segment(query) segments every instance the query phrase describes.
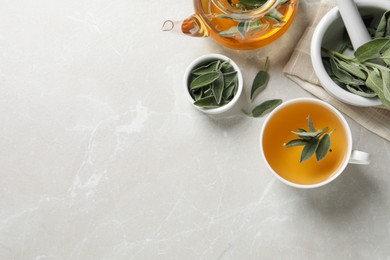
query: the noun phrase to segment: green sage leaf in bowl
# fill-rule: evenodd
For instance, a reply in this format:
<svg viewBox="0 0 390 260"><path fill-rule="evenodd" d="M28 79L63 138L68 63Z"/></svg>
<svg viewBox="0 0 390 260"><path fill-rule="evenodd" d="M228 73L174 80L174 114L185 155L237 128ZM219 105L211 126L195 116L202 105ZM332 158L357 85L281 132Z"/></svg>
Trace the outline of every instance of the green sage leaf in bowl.
<svg viewBox="0 0 390 260"><path fill-rule="evenodd" d="M237 102L236 94L242 92L242 77L237 65L225 56L217 54L209 54L198 58L187 70L185 75L186 83L186 87L193 104L202 111L213 114L220 113L229 109L232 105L228 106L221 110L214 110L230 103L232 101Z"/></svg>

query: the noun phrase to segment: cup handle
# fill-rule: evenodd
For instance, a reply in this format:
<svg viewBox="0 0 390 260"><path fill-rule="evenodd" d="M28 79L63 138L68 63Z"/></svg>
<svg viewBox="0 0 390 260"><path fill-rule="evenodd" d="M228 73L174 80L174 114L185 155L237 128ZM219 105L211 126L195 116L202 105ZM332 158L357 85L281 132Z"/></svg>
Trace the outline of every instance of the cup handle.
<svg viewBox="0 0 390 260"><path fill-rule="evenodd" d="M368 153L356 150L353 150L351 154L351 156L349 160L349 163L354 164L359 164L366 165L370 164L370 154L368 154Z"/></svg>

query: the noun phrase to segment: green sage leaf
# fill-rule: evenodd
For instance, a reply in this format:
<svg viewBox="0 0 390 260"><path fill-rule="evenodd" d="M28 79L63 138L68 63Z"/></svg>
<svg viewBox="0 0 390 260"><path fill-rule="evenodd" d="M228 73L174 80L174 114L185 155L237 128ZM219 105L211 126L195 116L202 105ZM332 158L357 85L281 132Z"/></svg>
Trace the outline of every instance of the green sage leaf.
<svg viewBox="0 0 390 260"><path fill-rule="evenodd" d="M299 131L301 132L291 131L291 132L297 135L302 138L308 137L313 138L317 138L327 131L328 131L328 128L327 127L323 129L318 131L307 132L303 132Z"/></svg>
<svg viewBox="0 0 390 260"><path fill-rule="evenodd" d="M380 52L383 48L385 46L390 42L390 39L382 38L376 38L359 47L355 52L355 57L356 57L358 61L365 61L371 59L372 59L378 56Z"/></svg>
<svg viewBox="0 0 390 260"><path fill-rule="evenodd" d="M342 60L338 59L336 59L337 62L339 66L340 67L351 74L363 80L366 80L367 76L361 69L360 66L350 62L348 63Z"/></svg>
<svg viewBox="0 0 390 260"><path fill-rule="evenodd" d="M228 100L231 96L232 98L234 90L235 88L235 84L236 86L235 82L232 82L229 86L225 87L222 94L222 98L225 100Z"/></svg>
<svg viewBox="0 0 390 260"><path fill-rule="evenodd" d="M382 53L381 57L384 62L389 66L390 66L390 48L388 49L384 52Z"/></svg>
<svg viewBox="0 0 390 260"><path fill-rule="evenodd" d="M192 71L191 73L195 75L201 75L209 73L213 71L217 71L219 66L220 66L221 62L220 60L217 60L208 64L197 68Z"/></svg>
<svg viewBox="0 0 390 260"><path fill-rule="evenodd" d="M239 3L247 7L259 7L263 5L266 1L267 0L240 0Z"/></svg>
<svg viewBox="0 0 390 260"><path fill-rule="evenodd" d="M302 151L301 157L300 160L301 163L309 159L315 152L318 146L319 142L319 140L315 139L314 140L307 142Z"/></svg>
<svg viewBox="0 0 390 260"><path fill-rule="evenodd" d="M242 21L240 21L237 25L237 27L238 31L242 38L245 38L246 37L246 33L247 33L250 27L249 28L250 21L246 20Z"/></svg>
<svg viewBox="0 0 390 260"><path fill-rule="evenodd" d="M254 97L263 90L265 89L269 80L269 75L267 71L263 71L263 70L258 72L253 82L251 90L250 98L252 101Z"/></svg>
<svg viewBox="0 0 390 260"><path fill-rule="evenodd" d="M230 85L232 82L236 80L238 76L237 71L233 71L233 72L224 73L223 75L224 81L224 83L226 87Z"/></svg>
<svg viewBox="0 0 390 260"><path fill-rule="evenodd" d="M313 123L311 119L310 115L308 115L308 123L309 129L311 132L315 132L316 131Z"/></svg>
<svg viewBox="0 0 390 260"><path fill-rule="evenodd" d="M259 93L264 90L267 85L269 79L269 75L267 71L268 69L268 63L269 59L267 55L267 57L264 65L264 69L259 71L255 77L253 82L252 85L251 90L250 99L253 100L255 96Z"/></svg>
<svg viewBox="0 0 390 260"><path fill-rule="evenodd" d="M250 116L255 117L260 117L268 113L274 109L283 102L282 101L281 99L274 99L272 100L268 100L260 104L254 108L250 114Z"/></svg>
<svg viewBox="0 0 390 260"><path fill-rule="evenodd" d="M366 91L368 92L363 91L359 88L356 88L349 85L346 85L347 90L354 94L364 97L368 98L372 98L377 96L377 94L376 93L371 91L371 92Z"/></svg>
<svg viewBox="0 0 390 260"><path fill-rule="evenodd" d="M194 104L194 105L207 109L220 107L220 106L216 101L214 97L215 96L207 96L195 101Z"/></svg>
<svg viewBox="0 0 390 260"><path fill-rule="evenodd" d="M234 67L230 64L230 61L229 63L225 63L221 64L221 66L220 70L222 73L226 73L233 72L235 71Z"/></svg>
<svg viewBox="0 0 390 260"><path fill-rule="evenodd" d="M381 70L381 72L383 83L383 89L384 97L386 100L390 102L390 72L383 70Z"/></svg>
<svg viewBox="0 0 390 260"><path fill-rule="evenodd" d="M383 105L390 108L390 100L387 100L384 94L383 87L383 80L380 74L378 69L373 69L368 75L368 77L366 81L366 85L370 88L375 92L376 92L381 101Z"/></svg>
<svg viewBox="0 0 390 260"><path fill-rule="evenodd" d="M212 91L214 95L216 101L218 103L216 104L220 104L222 99L222 95L224 88L224 78L222 73L220 72L219 71L219 76L212 84Z"/></svg>
<svg viewBox="0 0 390 260"><path fill-rule="evenodd" d="M320 161L325 158L329 151L331 144L331 139L329 134L325 134L321 139L319 142L318 146L316 149L316 160L319 161Z"/></svg>
<svg viewBox="0 0 390 260"><path fill-rule="evenodd" d="M191 93L191 95L195 101L201 99L204 93L204 92L203 88L201 88L199 89L190 91Z"/></svg>
<svg viewBox="0 0 390 260"><path fill-rule="evenodd" d="M340 69L338 65L336 63L334 58L330 58L330 63L333 74L335 75L340 82L351 85L352 84L356 84L354 78L347 72L342 69Z"/></svg>
<svg viewBox="0 0 390 260"><path fill-rule="evenodd" d="M375 33L375 38L390 36L390 9L383 14L379 23L377 29Z"/></svg>
<svg viewBox="0 0 390 260"><path fill-rule="evenodd" d="M214 71L213 71L206 74L203 74L195 78L190 84L190 90L192 90L203 87L213 82L220 77L220 72Z"/></svg>
<svg viewBox="0 0 390 260"><path fill-rule="evenodd" d="M225 37L235 37L239 32L237 27L235 26L233 27L232 27L226 30L219 32L219 35Z"/></svg>
<svg viewBox="0 0 390 260"><path fill-rule="evenodd" d="M280 19L284 18L284 15L282 14L274 8L275 9L271 9L268 14L270 16L278 20L279 22L280 20Z"/></svg>
<svg viewBox="0 0 390 260"><path fill-rule="evenodd" d="M289 147L302 146L306 145L308 141L306 140L298 139L294 139L285 144L285 147Z"/></svg>

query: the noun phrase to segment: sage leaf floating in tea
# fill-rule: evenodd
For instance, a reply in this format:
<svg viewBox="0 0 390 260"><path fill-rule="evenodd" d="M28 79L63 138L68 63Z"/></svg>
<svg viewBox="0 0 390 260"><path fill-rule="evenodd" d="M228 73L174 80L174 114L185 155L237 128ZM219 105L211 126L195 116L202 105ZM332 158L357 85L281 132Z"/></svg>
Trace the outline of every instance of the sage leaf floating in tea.
<svg viewBox="0 0 390 260"><path fill-rule="evenodd" d="M325 134L321 139L318 146L316 150L316 160L319 161L325 158L328 153L330 149L331 143L331 139L329 134Z"/></svg>
<svg viewBox="0 0 390 260"><path fill-rule="evenodd" d="M321 130L316 129L309 114L308 118L308 124L309 130L302 128L298 128L298 131L290 131L299 137L299 139L294 139L283 145L287 148L299 146L304 146L300 158L301 163L311 158L316 153L316 160L319 161L323 160L329 152L331 144L331 135L334 130L329 133L327 133L330 128L326 127Z"/></svg>
<svg viewBox="0 0 390 260"><path fill-rule="evenodd" d="M238 77L237 72L231 64L229 60L215 60L205 64L204 64L193 69L189 78L189 85L188 89L194 101L194 105L207 109L218 108L230 102L234 97L238 89Z"/></svg>
<svg viewBox="0 0 390 260"><path fill-rule="evenodd" d="M308 141L307 141L303 148L302 153L300 159L300 161L301 163L309 159L316 151L319 145L319 142L321 142L317 139L313 139Z"/></svg>

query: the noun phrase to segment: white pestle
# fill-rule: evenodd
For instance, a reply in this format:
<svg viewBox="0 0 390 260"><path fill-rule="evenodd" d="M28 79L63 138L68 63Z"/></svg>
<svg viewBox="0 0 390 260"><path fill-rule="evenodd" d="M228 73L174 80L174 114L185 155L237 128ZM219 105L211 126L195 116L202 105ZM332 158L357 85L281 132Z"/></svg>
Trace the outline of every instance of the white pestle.
<svg viewBox="0 0 390 260"><path fill-rule="evenodd" d="M371 40L371 38L363 21L354 0L337 0L337 3L339 10L341 16L353 46L355 50L362 45L367 42Z"/></svg>

